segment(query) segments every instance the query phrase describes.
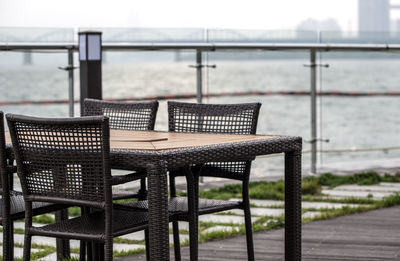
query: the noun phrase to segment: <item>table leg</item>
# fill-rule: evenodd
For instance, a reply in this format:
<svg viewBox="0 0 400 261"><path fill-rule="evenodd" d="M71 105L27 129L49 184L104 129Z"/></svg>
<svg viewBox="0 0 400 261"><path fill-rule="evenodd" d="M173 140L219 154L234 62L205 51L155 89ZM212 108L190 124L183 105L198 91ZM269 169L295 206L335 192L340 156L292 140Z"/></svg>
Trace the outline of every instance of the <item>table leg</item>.
<svg viewBox="0 0 400 261"><path fill-rule="evenodd" d="M285 152L285 261L301 261L301 151Z"/></svg>
<svg viewBox="0 0 400 261"><path fill-rule="evenodd" d="M167 169L164 161L158 159L148 164L147 168L148 188L149 218L149 232L150 260L154 261L163 260L169 260L169 231L168 222L169 224L168 215L168 198L167 175Z"/></svg>

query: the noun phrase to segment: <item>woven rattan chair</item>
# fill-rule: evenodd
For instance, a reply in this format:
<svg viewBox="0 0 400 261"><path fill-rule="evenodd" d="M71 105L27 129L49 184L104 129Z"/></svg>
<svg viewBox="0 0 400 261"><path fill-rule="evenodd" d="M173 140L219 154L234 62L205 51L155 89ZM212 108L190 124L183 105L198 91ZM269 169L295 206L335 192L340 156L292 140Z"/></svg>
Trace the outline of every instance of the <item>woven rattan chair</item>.
<svg viewBox="0 0 400 261"><path fill-rule="evenodd" d="M3 227L3 260L14 260L14 229L13 222L20 219L24 218L25 214L25 205L22 192L13 190L13 174L17 172L16 167L13 163L11 151L6 149L4 126L3 112L0 111L0 171L1 175L0 182L0 192L1 196L0 203L0 223ZM32 215L38 215L55 211L65 208L65 205L36 202L32 205Z"/></svg>
<svg viewBox="0 0 400 261"><path fill-rule="evenodd" d="M46 119L6 114L9 127L25 204L25 222L24 261L30 260L31 237L37 235L98 242L105 245L105 260L112 260L113 254L113 237L133 232L147 228L147 219L148 215L146 211L130 211L114 208L112 196L112 180L109 162L110 147L109 142L109 120L105 116L59 119ZM92 208L94 211L82 214L81 216L41 227L32 227L32 207L35 202L46 202L79 206ZM81 261L85 258L81 254ZM98 257L94 260L103 259Z"/></svg>
<svg viewBox="0 0 400 261"><path fill-rule="evenodd" d="M155 121L158 108L158 101L142 102L111 102L93 99L84 99L84 115L87 116L104 115L109 117L111 129L126 130L136 130L141 131L150 130L154 130ZM117 176L113 176L113 185L124 183L140 179L141 187L138 193L134 194L118 192L113 194L113 198L116 199L134 198L145 199L147 194L145 178L147 174L143 171L137 171L130 174Z"/></svg>
<svg viewBox="0 0 400 261"><path fill-rule="evenodd" d="M208 163L201 166L193 166L185 170L170 171L170 191L171 195L170 206L170 211L174 212L176 220L189 221L190 253L191 260L197 260L198 256L198 215L207 214L237 208L244 210L248 256L248 260L254 260L253 240L248 187L251 164L251 160L241 162L218 162ZM235 104L220 105L214 104L198 104L188 103L168 102L169 127L169 131L176 132L199 132L233 134L255 134L261 103ZM198 199L198 188L199 176L203 176L224 178L241 181L242 183L242 201L238 202L206 199ZM188 198L176 196L175 177L186 175L187 183ZM176 260L180 260L179 231L178 222L174 221L173 226L175 253Z"/></svg>

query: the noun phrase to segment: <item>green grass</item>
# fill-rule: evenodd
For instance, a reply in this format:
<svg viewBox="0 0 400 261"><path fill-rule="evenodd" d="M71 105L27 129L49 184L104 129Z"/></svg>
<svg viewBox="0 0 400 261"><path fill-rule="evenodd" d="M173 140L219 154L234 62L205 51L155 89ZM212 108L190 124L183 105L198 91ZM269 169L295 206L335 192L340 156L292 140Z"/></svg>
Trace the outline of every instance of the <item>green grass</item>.
<svg viewBox="0 0 400 261"><path fill-rule="evenodd" d="M113 254L114 257L121 257L128 256L136 254L140 254L145 252L145 249L144 248L140 248L140 249L131 250L127 251L114 251Z"/></svg>
<svg viewBox="0 0 400 261"><path fill-rule="evenodd" d="M309 196L305 195L307 196L302 196L302 201L321 202L337 203L352 204L371 204L375 203L376 200L369 198L358 198L352 197L340 199L330 198L324 198L317 196Z"/></svg>
<svg viewBox="0 0 400 261"><path fill-rule="evenodd" d="M35 252L31 252L31 260L38 260L56 251L56 248L51 246L33 243L32 242L31 248L39 249L39 251ZM14 243L14 247L18 247L23 248L23 245L18 243ZM22 258L14 258L14 261L22 261Z"/></svg>
<svg viewBox="0 0 400 261"><path fill-rule="evenodd" d="M132 244L143 244L144 246L145 242L144 240L134 240L126 239L118 237L115 237L113 240L114 243Z"/></svg>
<svg viewBox="0 0 400 261"><path fill-rule="evenodd" d="M341 185L349 184L368 185L378 184L380 182L400 182L400 173L393 175L386 174L382 176L375 172L364 172L346 176L334 175L330 173L323 174L318 177L307 177L302 180L302 190L303 200L318 201L321 195L322 186L328 186L332 188ZM257 199L284 200L284 181L280 181L268 182L269 181L251 182L249 185L249 198ZM199 196L203 198L226 200L232 198L241 198L242 194L242 189L241 184L230 184L219 188L215 188L208 190L199 190ZM370 204L374 202L372 199L347 199L339 203L347 203ZM177 195L185 196L186 192L179 191ZM320 201L333 202L336 200L328 201L331 199L323 199Z"/></svg>
<svg viewBox="0 0 400 261"><path fill-rule="evenodd" d="M32 220L34 223L47 224L54 223L55 221L55 220L52 216L45 214L44 215L34 216Z"/></svg>
<svg viewBox="0 0 400 261"><path fill-rule="evenodd" d="M375 172L365 172L357 174L341 176L335 175L328 173L321 175L318 179L319 185L324 186L328 186L332 188L341 185L351 184L364 185L372 185L377 184L380 182L400 182L400 172L393 175L386 174L382 176Z"/></svg>

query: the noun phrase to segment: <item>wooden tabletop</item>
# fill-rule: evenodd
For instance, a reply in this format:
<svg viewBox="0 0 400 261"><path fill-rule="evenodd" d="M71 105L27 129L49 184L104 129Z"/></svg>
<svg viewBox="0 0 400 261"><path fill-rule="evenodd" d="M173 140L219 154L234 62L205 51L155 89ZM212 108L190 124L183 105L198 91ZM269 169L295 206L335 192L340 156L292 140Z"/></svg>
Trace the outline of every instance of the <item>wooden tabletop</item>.
<svg viewBox="0 0 400 261"><path fill-rule="evenodd" d="M158 132L150 131L139 131L117 130L110 130L110 148L115 149L149 150L154 151L172 149L212 145L236 142L273 138L276 136L237 135L225 134L211 134L189 133ZM6 143L11 144L10 134L7 131L6 136Z"/></svg>
<svg viewBox="0 0 400 261"><path fill-rule="evenodd" d="M264 139L273 138L274 136L239 135L221 134L211 134L189 133L158 132L139 131L110 130L110 147L116 149L131 149L154 150L163 150L189 147L213 145L227 143L246 141Z"/></svg>

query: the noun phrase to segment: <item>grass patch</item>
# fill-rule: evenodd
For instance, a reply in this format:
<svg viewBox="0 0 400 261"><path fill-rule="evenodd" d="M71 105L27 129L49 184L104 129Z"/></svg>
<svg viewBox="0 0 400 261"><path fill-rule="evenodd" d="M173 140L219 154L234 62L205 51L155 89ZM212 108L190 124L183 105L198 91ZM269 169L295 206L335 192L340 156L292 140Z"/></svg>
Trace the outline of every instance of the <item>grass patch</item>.
<svg viewBox="0 0 400 261"><path fill-rule="evenodd" d="M145 252L145 248L140 248L138 249L126 251L113 251L113 257L122 257L136 254L140 254Z"/></svg>
<svg viewBox="0 0 400 261"><path fill-rule="evenodd" d="M69 208L68 209L68 214L71 218L71 216L74 217L81 216L81 208L79 207L71 207Z"/></svg>
<svg viewBox="0 0 400 261"><path fill-rule="evenodd" d="M330 174L332 173L327 173L320 176L318 181L319 185L324 186L328 186L332 188L341 185L355 184L360 185L372 185L377 184L381 182L400 182L400 172L393 175L386 174L382 176L375 172L364 172L359 174L341 176Z"/></svg>
<svg viewBox="0 0 400 261"><path fill-rule="evenodd" d="M143 244L144 246L145 242L144 240L134 240L126 239L118 237L115 237L113 240L114 243L132 244Z"/></svg>
<svg viewBox="0 0 400 261"><path fill-rule="evenodd" d="M369 198L358 198L352 197L339 199L332 198L328 198L308 196L303 196L301 201L320 202L336 203L353 204L373 204L377 201Z"/></svg>
<svg viewBox="0 0 400 261"><path fill-rule="evenodd" d="M32 242L31 248L39 249L39 251L35 252L31 252L31 260L38 260L56 251L56 248L51 246L33 243ZM23 248L23 246L22 244L14 243L14 247L18 247ZM21 261L24 259L20 258L14 258L14 261Z"/></svg>
<svg viewBox="0 0 400 261"><path fill-rule="evenodd" d="M35 223L46 224L50 224L55 222L55 220L52 216L45 214L44 215L34 216L32 220Z"/></svg>
<svg viewBox="0 0 400 261"><path fill-rule="evenodd" d="M370 204L371 204L375 201L371 198L367 199L349 199L341 200L321 198L321 194L322 186L327 186L331 188L341 185L351 184L364 185L370 185L377 184L380 182L400 182L400 173L393 175L386 174L382 176L375 172L365 172L347 176L334 175L330 173L323 174L318 177L307 177L302 180L302 190L303 200L310 201L320 201L336 203ZM268 182L269 181L251 182L249 185L249 195L251 199L259 199L284 200L284 181L280 181ZM241 184L230 184L219 188L215 188L208 190L199 190L199 196L203 198L214 199L227 200L231 198L242 198L242 189ZM178 191L178 196L186 196L186 192Z"/></svg>

